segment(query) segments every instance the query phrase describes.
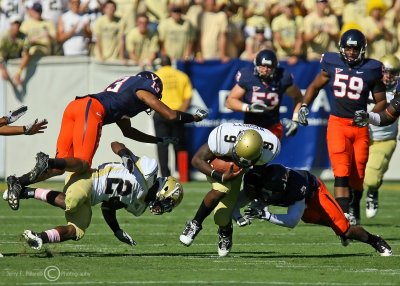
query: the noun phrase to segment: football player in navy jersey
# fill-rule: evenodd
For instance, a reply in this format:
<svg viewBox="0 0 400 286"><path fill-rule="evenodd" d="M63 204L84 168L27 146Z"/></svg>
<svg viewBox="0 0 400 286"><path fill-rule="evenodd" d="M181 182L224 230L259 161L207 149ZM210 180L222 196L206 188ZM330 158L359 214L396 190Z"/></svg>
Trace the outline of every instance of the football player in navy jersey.
<svg viewBox="0 0 400 286"><path fill-rule="evenodd" d="M203 120L209 114L204 110L198 109L194 115L170 109L170 108L160 101L162 95L163 85L161 80L155 73L148 71L143 71L134 76L126 76L112 83L102 92L79 97L72 101L65 109L57 143L56 158L49 159L49 156L41 152L37 154L35 167L29 172L20 177L12 176L7 177L8 193L8 203L12 209L17 210L19 206L19 195L22 187L55 176L62 174L66 171L82 173L90 171L92 160L99 143L102 127L108 124L116 123L125 137L145 143L164 144L174 143L175 139L170 137L160 138L146 134L132 127L130 119L143 111L154 110L164 117L170 120L178 120L185 123Z"/></svg>
<svg viewBox="0 0 400 286"><path fill-rule="evenodd" d="M351 224L360 224L360 202L363 190L363 182L368 155L369 141L368 127L354 127L353 120L354 115L357 110L366 110L369 95L371 92L375 102L374 111L380 111L384 109L386 104L385 87L382 81L382 63L376 60L365 58L365 54L367 43L364 35L356 29L350 29L342 35L339 44L340 53L324 53L321 58L321 71L307 88L299 114L299 124L308 125L307 119L309 112L308 107L317 95L320 89L327 84L332 94L332 100L331 113L328 121L327 134L328 151L335 179L334 188L335 197L344 212L349 219Z"/></svg>
<svg viewBox="0 0 400 286"><path fill-rule="evenodd" d="M248 198L257 198L264 201L268 205L287 207L287 214L274 214L262 208L250 207L244 211L247 217L265 220L277 225L290 228L294 228L301 220L307 223L329 226L340 238L343 246L347 246L351 239L357 240L371 245L382 256L391 256L392 252L391 247L381 237L371 234L360 226L349 226L351 225L323 182L308 171L291 169L279 164L271 164L257 169L251 170L244 175L244 192Z"/></svg>
<svg viewBox="0 0 400 286"><path fill-rule="evenodd" d="M238 71L236 75L236 84L231 91L226 101L226 106L233 111L241 111L245 112L244 123L249 124L253 124L268 129L281 139L283 135L283 128L280 122L279 109L281 104L282 98L285 93L293 99L295 106L292 120L285 120L284 123L286 131L286 136L295 135L298 125L298 111L301 105L302 95L300 89L294 84L292 75L282 68L278 66L278 61L276 55L272 50L265 49L258 52L254 61L254 69L247 68L243 68Z"/></svg>

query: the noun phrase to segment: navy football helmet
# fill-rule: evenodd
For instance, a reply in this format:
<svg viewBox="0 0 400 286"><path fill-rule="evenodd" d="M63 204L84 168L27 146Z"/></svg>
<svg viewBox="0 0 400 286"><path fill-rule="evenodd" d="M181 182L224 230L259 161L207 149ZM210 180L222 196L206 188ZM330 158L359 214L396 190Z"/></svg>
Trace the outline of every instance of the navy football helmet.
<svg viewBox="0 0 400 286"><path fill-rule="evenodd" d="M255 75L268 78L269 77L273 77L275 70L278 65L278 62L277 57L274 51L267 49L262 49L264 50L259 51L256 56L254 60L254 67L255 65L254 71ZM264 75L260 74L259 68L260 66L264 66L272 68L272 70L270 74Z"/></svg>
<svg viewBox="0 0 400 286"><path fill-rule="evenodd" d="M154 88L157 93L156 96L160 99L162 98L163 84L159 76L158 76L154 73L150 71L141 71L143 72L139 72L136 76L137 76L145 78L152 80L155 84Z"/></svg>
<svg viewBox="0 0 400 286"><path fill-rule="evenodd" d="M342 34L339 43L339 49L341 58L347 63L352 66L352 65L356 65L360 63L364 60L366 51L367 45L366 39L363 33L356 29L351 29ZM345 52L345 48L349 48L347 47L352 47L358 50L358 56L354 59L349 57Z"/></svg>

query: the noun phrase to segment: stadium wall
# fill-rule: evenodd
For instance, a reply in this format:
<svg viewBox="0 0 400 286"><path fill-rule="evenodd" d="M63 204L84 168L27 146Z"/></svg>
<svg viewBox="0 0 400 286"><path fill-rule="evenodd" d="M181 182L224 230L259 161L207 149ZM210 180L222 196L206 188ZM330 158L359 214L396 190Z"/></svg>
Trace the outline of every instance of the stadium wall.
<svg viewBox="0 0 400 286"><path fill-rule="evenodd" d="M27 81L23 89L17 89L9 83L0 82L0 94L1 98L0 107L4 114L8 111L22 104L29 106L28 113L15 124L26 124L37 118L46 118L49 122L48 128L44 134L32 136L9 136L0 138L0 178L13 174L21 174L31 169L35 162L35 155L39 150L54 156L55 147L63 112L66 105L77 96L99 92L114 80L124 76L137 73L139 69L134 66L127 66L119 64L105 64L92 61L86 57L47 57L31 63L26 72ZM223 121L236 120L235 117L240 118L242 114L232 115L223 108L224 98L233 84L233 74L226 74L229 69L234 74L238 67L244 65L239 61L232 61L228 67L216 62L210 63L205 67L205 73L212 74L214 70L225 78L231 79L230 83L223 83L213 86L213 91L202 92L202 86L210 86L210 80L202 80L202 66L178 66L191 76L194 86L193 110L198 107L205 107L209 109L217 109L228 115L227 119L218 120L214 119L208 121L202 125L197 124L189 126L191 139L195 133L206 133L203 127L211 128ZM118 157L111 152L110 143L115 140L119 140L135 151L138 156L146 155L157 158L156 146L151 144L144 144L124 138L118 127L112 124L104 127L100 145L93 161L93 167L108 161L119 161ZM133 126L150 134L154 134L153 122L151 117L144 113L131 120ZM399 168L400 162L400 151L396 150L385 179L399 180L400 176ZM307 140L312 140L313 132L302 131L288 144L299 147L295 153L302 152L301 146L307 145ZM327 179L333 178L330 168L321 168L310 164L312 171ZM11 60L9 64L10 71L13 75L18 67L18 60ZM308 64L304 66L294 67L293 71L304 75L304 69L310 69ZM300 76L297 83L303 90L309 83L304 81L304 76ZM203 175L191 170L191 179L204 179ZM313 79L313 74L318 71L318 67L313 67L313 72L307 77ZM312 154L313 157L319 157L326 158L326 154ZM283 113L287 112L291 107L283 105ZM323 123L317 130L321 131L325 128ZM321 146L321 139L316 139L316 144ZM206 136L202 137L196 141L204 141ZM193 147L198 145L202 142L194 142ZM200 68L200 73L196 73L196 68ZM212 99L214 106L209 106ZM312 161L320 161L312 157ZM194 150L189 150L192 155Z"/></svg>

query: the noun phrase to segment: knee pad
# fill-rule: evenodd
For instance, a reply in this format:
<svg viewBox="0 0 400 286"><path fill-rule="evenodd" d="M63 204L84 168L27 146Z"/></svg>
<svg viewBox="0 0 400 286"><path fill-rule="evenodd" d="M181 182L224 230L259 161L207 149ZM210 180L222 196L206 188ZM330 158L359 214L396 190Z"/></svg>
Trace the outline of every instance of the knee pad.
<svg viewBox="0 0 400 286"><path fill-rule="evenodd" d="M68 225L72 225L75 229L76 234L75 241L77 241L83 238L84 234L85 234L85 230L84 230L80 228L76 225L74 223L70 223L69 221Z"/></svg>
<svg viewBox="0 0 400 286"><path fill-rule="evenodd" d="M337 187L348 187L349 185L349 179L346 175L346 177L335 177L334 186Z"/></svg>

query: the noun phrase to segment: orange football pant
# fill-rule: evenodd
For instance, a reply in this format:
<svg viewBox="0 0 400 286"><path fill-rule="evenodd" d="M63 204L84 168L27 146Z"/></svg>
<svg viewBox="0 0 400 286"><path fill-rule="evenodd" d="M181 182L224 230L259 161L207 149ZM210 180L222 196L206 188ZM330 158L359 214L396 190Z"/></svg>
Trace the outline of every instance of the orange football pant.
<svg viewBox="0 0 400 286"><path fill-rule="evenodd" d="M318 180L320 185L319 189L314 195L314 196L306 201L307 206L301 219L306 223L310 223L322 225L326 226L330 226L338 236L342 236L346 233L350 226L349 222L346 218L341 208L338 204L334 198L330 193L324 183L320 180Z"/></svg>
<svg viewBox="0 0 400 286"><path fill-rule="evenodd" d="M59 135L57 142L57 149L56 157L61 158L72 157L84 160L91 165L93 158L98 146L101 134L105 112L104 108L98 100L88 97L82 97L84 98L79 98L69 103L64 112Z"/></svg>
<svg viewBox="0 0 400 286"><path fill-rule="evenodd" d="M365 170L368 159L369 141L368 127L357 127L352 125L352 119L348 118L342 118L330 115L328 122L327 135L327 139L328 151L333 171L335 177L349 177L349 183L352 188L356 190L362 190L363 186L363 182L365 174Z"/></svg>

